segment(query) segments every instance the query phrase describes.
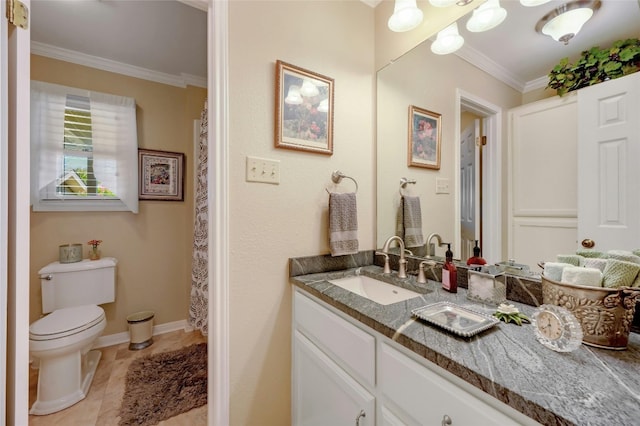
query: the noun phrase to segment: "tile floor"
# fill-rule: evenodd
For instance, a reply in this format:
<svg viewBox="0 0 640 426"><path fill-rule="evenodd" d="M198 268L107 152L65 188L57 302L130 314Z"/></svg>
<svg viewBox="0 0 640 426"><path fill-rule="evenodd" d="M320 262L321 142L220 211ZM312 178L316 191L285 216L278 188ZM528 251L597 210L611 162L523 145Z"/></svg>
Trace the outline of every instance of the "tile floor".
<svg viewBox="0 0 640 426"><path fill-rule="evenodd" d="M154 341L152 345L142 350L130 351L127 343L101 348L102 354L92 385L86 398L73 406L59 412L44 416L29 416L29 426L51 426L55 425L74 426L117 426L120 419L118 415L125 386L125 377L129 364L136 358L147 355L174 350L194 344L207 341L198 330L187 333L183 331L176 331L170 333L154 336ZM185 425L194 426L207 425L207 407L206 405L162 422L158 425L165 426L181 426ZM37 369L30 369L29 406L35 401L37 389Z"/></svg>

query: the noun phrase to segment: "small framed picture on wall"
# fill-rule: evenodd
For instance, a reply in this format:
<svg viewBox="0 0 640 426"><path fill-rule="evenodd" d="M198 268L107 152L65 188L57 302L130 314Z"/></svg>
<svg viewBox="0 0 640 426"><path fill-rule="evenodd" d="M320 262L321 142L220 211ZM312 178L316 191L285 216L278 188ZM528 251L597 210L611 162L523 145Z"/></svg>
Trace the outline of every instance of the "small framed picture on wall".
<svg viewBox="0 0 640 426"><path fill-rule="evenodd" d="M143 149L138 149L139 197L140 200L149 200L184 201L184 178L185 156L181 153Z"/></svg>
<svg viewBox="0 0 640 426"><path fill-rule="evenodd" d="M419 167L438 170L440 169L441 150L441 114L411 105L409 109L408 161L408 166Z"/></svg>

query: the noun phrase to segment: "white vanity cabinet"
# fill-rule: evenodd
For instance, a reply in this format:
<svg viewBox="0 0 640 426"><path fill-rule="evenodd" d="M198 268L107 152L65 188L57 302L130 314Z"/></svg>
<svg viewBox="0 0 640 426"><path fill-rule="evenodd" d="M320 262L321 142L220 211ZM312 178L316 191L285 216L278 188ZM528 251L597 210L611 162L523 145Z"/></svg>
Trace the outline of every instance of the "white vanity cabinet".
<svg viewBox="0 0 640 426"><path fill-rule="evenodd" d="M293 426L318 425L394 425L441 425L464 426L538 424L522 414L443 369L412 353L385 336L370 329L294 287L292 401Z"/></svg>

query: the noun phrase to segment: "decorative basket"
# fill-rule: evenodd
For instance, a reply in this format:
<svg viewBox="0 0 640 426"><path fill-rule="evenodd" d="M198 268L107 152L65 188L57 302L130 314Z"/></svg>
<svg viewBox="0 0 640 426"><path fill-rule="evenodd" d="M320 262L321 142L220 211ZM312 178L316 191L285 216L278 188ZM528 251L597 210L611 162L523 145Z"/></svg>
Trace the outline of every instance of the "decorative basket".
<svg viewBox="0 0 640 426"><path fill-rule="evenodd" d="M607 349L622 350L627 348L630 327L633 320L637 300L640 296L640 288L623 287L617 288L606 288L568 284L548 279L543 274L542 279L542 287L543 303L556 305L566 308L574 314L582 326L584 344Z"/></svg>

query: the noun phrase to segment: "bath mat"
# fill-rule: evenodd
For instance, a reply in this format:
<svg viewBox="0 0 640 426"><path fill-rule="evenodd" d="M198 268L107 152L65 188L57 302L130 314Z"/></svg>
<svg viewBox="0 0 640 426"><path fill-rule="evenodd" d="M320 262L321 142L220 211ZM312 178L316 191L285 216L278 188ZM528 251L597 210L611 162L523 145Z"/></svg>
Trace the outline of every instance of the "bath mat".
<svg viewBox="0 0 640 426"><path fill-rule="evenodd" d="M125 390L120 411L120 426L127 426L131 425L144 426L156 425L161 421L201 406L207 403L207 343L200 343L179 350L151 355L133 361L128 369L125 382Z"/></svg>

